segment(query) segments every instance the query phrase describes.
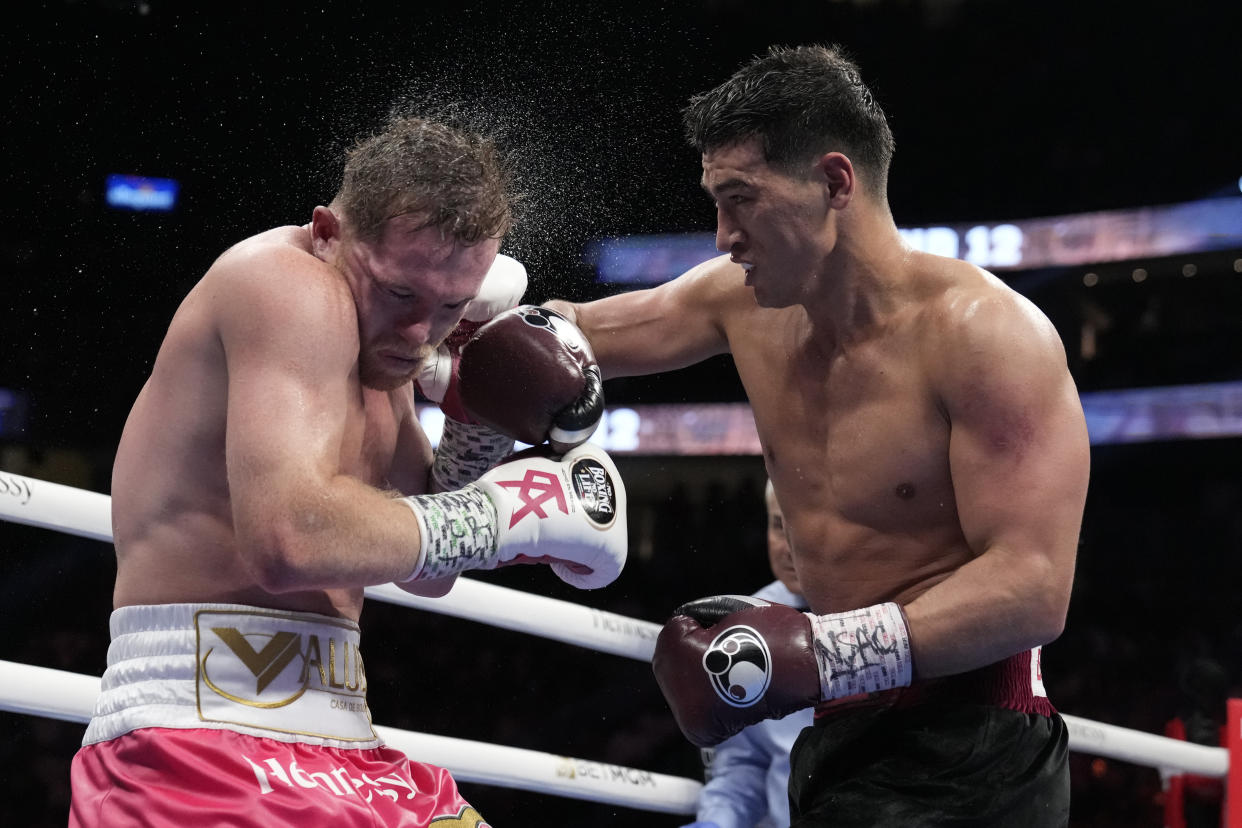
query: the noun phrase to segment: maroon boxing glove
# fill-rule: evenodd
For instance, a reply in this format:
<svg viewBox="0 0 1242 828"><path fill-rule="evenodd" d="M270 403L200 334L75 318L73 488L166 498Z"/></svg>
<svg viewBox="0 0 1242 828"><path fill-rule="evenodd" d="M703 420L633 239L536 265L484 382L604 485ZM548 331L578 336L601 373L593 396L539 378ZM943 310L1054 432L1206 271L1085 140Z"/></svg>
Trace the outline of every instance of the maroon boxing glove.
<svg viewBox="0 0 1242 828"><path fill-rule="evenodd" d="M685 604L678 608L659 634L653 657L654 674L683 734L700 748L715 745L751 724L769 718L778 718L820 702L820 683L810 624L805 614L789 607L743 596L714 596Z"/></svg>
<svg viewBox="0 0 1242 828"><path fill-rule="evenodd" d="M680 606L658 636L653 659L655 676L684 735L700 748L715 745L749 725L768 718L778 718L826 700L909 685L911 678L909 638L902 609L891 602L849 612L815 615L745 596L714 596Z"/></svg>
<svg viewBox="0 0 1242 828"><path fill-rule="evenodd" d="M463 349L458 370L460 395L467 414L478 422L525 443L538 444L548 440L554 450L562 453L586 441L600 422L604 406L601 373L587 341L579 329L559 313L540 306L523 305L499 315L478 330Z"/></svg>
<svg viewBox="0 0 1242 828"><path fill-rule="evenodd" d="M433 491L452 491L474 481L513 450L513 439L475 421L468 415L460 399L458 370L461 350L478 329L498 314L517 305L526 289L528 281L524 265L500 253L488 271L476 297L469 302L458 325L423 363L415 379L415 385L422 394L439 405L446 417L430 475Z"/></svg>
<svg viewBox="0 0 1242 828"><path fill-rule="evenodd" d="M439 346L424 361L415 379L415 385L424 396L438 404L447 417L458 422L472 422L461 404L458 371L461 350L479 328L502 312L517 307L527 287L528 279L524 265L512 258L499 253L484 279L477 296L467 304L460 322Z"/></svg>

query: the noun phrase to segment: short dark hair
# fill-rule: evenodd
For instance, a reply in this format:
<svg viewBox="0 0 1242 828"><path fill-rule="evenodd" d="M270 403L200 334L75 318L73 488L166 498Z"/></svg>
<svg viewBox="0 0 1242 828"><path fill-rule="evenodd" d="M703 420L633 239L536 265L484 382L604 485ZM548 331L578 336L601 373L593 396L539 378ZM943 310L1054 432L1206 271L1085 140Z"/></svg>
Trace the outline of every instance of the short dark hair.
<svg viewBox="0 0 1242 828"><path fill-rule="evenodd" d="M886 190L888 170L894 148L894 138L881 107L862 80L858 67L837 46L776 47L744 64L731 78L709 91L692 97L682 115L688 140L701 154L753 138L759 138L766 162L787 171L828 151L841 151L873 178L874 190L882 195Z"/></svg>
<svg viewBox="0 0 1242 828"><path fill-rule="evenodd" d="M503 238L513 223L512 171L490 138L435 121L414 117L401 117L391 120L384 130L361 141L347 152L342 185L333 202L341 209L347 222L361 239L375 240L386 221L402 214L423 217L423 226L433 226L466 244L473 244L488 238Z"/></svg>

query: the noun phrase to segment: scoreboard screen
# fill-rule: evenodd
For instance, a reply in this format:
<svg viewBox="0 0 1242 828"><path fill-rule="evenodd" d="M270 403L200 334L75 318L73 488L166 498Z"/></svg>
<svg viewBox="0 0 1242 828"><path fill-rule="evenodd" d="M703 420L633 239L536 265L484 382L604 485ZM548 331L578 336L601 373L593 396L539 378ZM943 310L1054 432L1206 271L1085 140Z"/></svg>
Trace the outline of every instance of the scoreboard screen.
<svg viewBox="0 0 1242 828"><path fill-rule="evenodd" d="M905 242L915 249L966 261L997 272L1097 264L1208 251L1242 248L1242 196L1204 200L1179 204L1008 221L966 223L898 228ZM596 269L597 282L638 286L662 283L719 254L712 232L633 236L592 241L586 252L587 261Z"/></svg>

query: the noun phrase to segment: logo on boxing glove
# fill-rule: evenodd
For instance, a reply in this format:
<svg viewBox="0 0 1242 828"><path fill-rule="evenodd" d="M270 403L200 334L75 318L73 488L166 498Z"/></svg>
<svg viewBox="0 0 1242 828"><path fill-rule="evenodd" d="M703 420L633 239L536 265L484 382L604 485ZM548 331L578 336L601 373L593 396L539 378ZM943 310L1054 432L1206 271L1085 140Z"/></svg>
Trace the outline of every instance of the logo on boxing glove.
<svg viewBox="0 0 1242 828"><path fill-rule="evenodd" d="M549 515L544 510L544 504L551 500L560 513L569 514L564 491L557 476L551 472L528 469L522 480L497 481L497 485L517 490L517 494L523 506L512 514L509 524L510 529L528 515L533 514L540 519L546 519Z"/></svg>
<svg viewBox="0 0 1242 828"><path fill-rule="evenodd" d="M510 312L516 314L526 324L534 328L547 329L556 335L570 351L577 352L587 351L586 344L581 335L580 331L563 316L556 312L544 307L531 305L522 305Z"/></svg>
<svg viewBox="0 0 1242 828"><path fill-rule="evenodd" d="M590 520L600 529L608 529L614 522L617 514L615 488L612 479L602 464L588 456L577 461L572 465L570 474L576 496Z"/></svg>
<svg viewBox="0 0 1242 828"><path fill-rule="evenodd" d="M717 635L703 655L702 664L718 697L731 706L740 708L752 706L762 698L771 680L771 656L767 643L756 630L748 626L731 626Z"/></svg>

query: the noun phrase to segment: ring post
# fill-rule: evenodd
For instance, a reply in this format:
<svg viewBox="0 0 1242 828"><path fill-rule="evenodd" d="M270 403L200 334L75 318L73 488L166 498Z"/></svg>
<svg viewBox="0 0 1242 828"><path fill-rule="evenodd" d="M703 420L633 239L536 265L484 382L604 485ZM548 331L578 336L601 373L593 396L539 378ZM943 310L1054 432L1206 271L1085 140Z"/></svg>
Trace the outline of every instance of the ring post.
<svg viewBox="0 0 1242 828"><path fill-rule="evenodd" d="M1227 828L1242 828L1242 699L1232 698L1227 701L1227 725L1226 746L1228 750L1229 760L1225 799Z"/></svg>

